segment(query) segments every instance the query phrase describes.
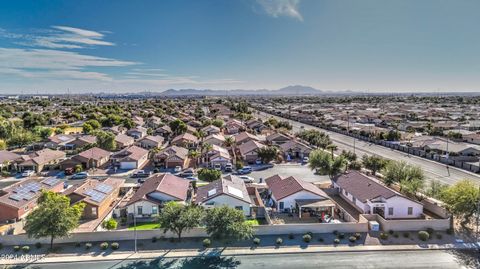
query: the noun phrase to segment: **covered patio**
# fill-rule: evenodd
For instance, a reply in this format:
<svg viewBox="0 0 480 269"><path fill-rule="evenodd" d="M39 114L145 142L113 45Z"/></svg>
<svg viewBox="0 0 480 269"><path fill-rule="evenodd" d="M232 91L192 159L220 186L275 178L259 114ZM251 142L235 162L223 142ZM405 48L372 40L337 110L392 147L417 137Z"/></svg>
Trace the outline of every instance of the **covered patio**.
<svg viewBox="0 0 480 269"><path fill-rule="evenodd" d="M298 212L298 216L300 219L310 217L317 218L321 222L329 222L333 219L334 213L335 203L329 199L295 199L296 204L296 208Z"/></svg>

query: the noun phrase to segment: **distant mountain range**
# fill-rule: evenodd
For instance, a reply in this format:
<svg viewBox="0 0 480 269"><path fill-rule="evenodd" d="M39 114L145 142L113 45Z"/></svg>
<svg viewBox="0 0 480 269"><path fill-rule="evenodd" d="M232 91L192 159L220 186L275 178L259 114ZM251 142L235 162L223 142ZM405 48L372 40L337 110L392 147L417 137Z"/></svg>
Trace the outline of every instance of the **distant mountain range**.
<svg viewBox="0 0 480 269"><path fill-rule="evenodd" d="M277 90L260 89L256 90L244 90L240 89L236 90L228 90L224 91L220 90L200 89L172 89L159 93L159 95L168 96L228 96L226 95L235 96L247 96L251 95L264 96L284 96L307 95L318 95L325 94L326 92L307 86L296 85L292 86L288 86Z"/></svg>

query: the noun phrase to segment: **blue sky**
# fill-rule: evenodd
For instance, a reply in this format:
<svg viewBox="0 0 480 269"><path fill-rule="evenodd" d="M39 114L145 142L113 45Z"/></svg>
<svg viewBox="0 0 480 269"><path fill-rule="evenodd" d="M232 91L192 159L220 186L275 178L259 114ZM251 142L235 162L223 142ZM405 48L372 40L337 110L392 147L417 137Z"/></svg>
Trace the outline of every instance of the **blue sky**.
<svg viewBox="0 0 480 269"><path fill-rule="evenodd" d="M301 84L327 90L342 90L403 92L408 91L479 91L480 80L480 1L476 0L273 0L172 0L133 1L127 0L103 1L19 1L3 2L0 11L0 93L117 92L158 91L175 88L244 89L276 89L289 85Z"/></svg>

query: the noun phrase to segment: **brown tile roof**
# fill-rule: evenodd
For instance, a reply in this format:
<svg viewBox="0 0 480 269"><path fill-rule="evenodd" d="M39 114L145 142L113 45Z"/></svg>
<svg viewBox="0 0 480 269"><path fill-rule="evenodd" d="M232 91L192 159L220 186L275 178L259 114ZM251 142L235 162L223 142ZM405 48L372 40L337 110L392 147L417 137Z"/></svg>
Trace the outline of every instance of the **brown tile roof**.
<svg viewBox="0 0 480 269"><path fill-rule="evenodd" d="M264 147L266 146L254 140L251 140L247 142L238 146L239 152L240 150L241 155L244 155L254 150L256 150Z"/></svg>
<svg viewBox="0 0 480 269"><path fill-rule="evenodd" d="M248 203L252 203L248 192L245 184L243 180L236 176L230 175L210 183L204 186L200 186L197 191L196 199L196 203L200 204L204 203L213 198L224 194L243 201Z"/></svg>
<svg viewBox="0 0 480 269"><path fill-rule="evenodd" d="M47 149L40 150L33 153L29 155L23 155L22 157L25 161L21 163L21 165L42 164L43 164L56 160L63 158L65 158L66 154L65 152L56 150L52 150L47 148Z"/></svg>
<svg viewBox="0 0 480 269"><path fill-rule="evenodd" d="M258 137L247 132L242 132L236 135L235 136L235 140L237 144L243 143L247 141L248 140L254 140L259 141L259 139Z"/></svg>
<svg viewBox="0 0 480 269"><path fill-rule="evenodd" d="M280 175L275 175L265 179L267 185L271 191L276 200L280 200L284 198L299 192L302 191L307 191L314 194L318 195L322 198L327 199L328 196L321 190L313 184L296 178L292 176L283 179Z"/></svg>
<svg viewBox="0 0 480 269"><path fill-rule="evenodd" d="M148 197L148 194L155 192L160 192L167 195L175 198L179 201L184 201L187 199L190 182L186 180L171 174L156 174L145 181L132 197L127 204L128 205L132 204L138 201L145 200L153 200Z"/></svg>
<svg viewBox="0 0 480 269"><path fill-rule="evenodd" d="M10 152L6 150L1 150L0 153L0 163L2 164L6 161L11 162L9 161L14 161L20 159L21 157L20 155L12 152Z"/></svg>
<svg viewBox="0 0 480 269"><path fill-rule="evenodd" d="M174 138L173 138L171 142L173 143L180 140L185 140L193 142L198 142L198 138L195 136L189 133L185 133L180 135L179 135Z"/></svg>
<svg viewBox="0 0 480 269"><path fill-rule="evenodd" d="M169 158L173 156L176 156L181 159L184 160L188 157L188 149L181 147L175 146L172 146L168 147L156 154L156 158L158 156L164 156L165 158Z"/></svg>
<svg viewBox="0 0 480 269"><path fill-rule="evenodd" d="M81 183L75 185L66 190L65 194L67 195L76 194L83 197L85 197L81 200L90 204L99 205L104 201L106 197L114 192L118 192L118 189L122 186L125 181L124 179L116 178L108 178L102 181L94 179L88 179ZM103 188L102 186L108 186Z"/></svg>
<svg viewBox="0 0 480 269"><path fill-rule="evenodd" d="M379 182L357 171L350 171L350 172L337 176L333 181L341 188L346 190L349 193L362 202L376 198L380 197L389 198L400 194L387 187L383 185Z"/></svg>
<svg viewBox="0 0 480 269"><path fill-rule="evenodd" d="M134 139L131 137L127 135L119 133L115 137L115 141L118 143L126 144L130 144L134 142Z"/></svg>
<svg viewBox="0 0 480 269"><path fill-rule="evenodd" d="M107 151L97 147L93 147L93 148L86 150L78 154L80 156L87 159L99 160L109 156L111 155L111 152Z"/></svg>
<svg viewBox="0 0 480 269"><path fill-rule="evenodd" d="M137 146L131 146L115 154L115 157L121 159L118 161L131 160L138 161L146 155L148 155L149 151L145 149L141 148Z"/></svg>

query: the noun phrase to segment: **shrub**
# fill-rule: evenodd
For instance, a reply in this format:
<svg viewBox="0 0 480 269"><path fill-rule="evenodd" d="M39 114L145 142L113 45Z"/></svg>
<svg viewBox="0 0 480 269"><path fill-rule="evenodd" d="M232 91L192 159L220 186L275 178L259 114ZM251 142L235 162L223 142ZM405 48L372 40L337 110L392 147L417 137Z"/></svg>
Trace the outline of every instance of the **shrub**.
<svg viewBox="0 0 480 269"><path fill-rule="evenodd" d="M382 232L381 234L380 232L380 239L385 240L387 240L389 236L388 233L386 233Z"/></svg>
<svg viewBox="0 0 480 269"><path fill-rule="evenodd" d="M338 231L336 230L334 230L333 233L334 235L338 235Z"/></svg>
<svg viewBox="0 0 480 269"><path fill-rule="evenodd" d="M81 246L81 243L80 242L76 242L75 244L75 248L76 246L77 248Z"/></svg>
<svg viewBox="0 0 480 269"><path fill-rule="evenodd" d="M92 247L92 243L86 243L85 245L85 249L87 249L87 250L91 248Z"/></svg>
<svg viewBox="0 0 480 269"><path fill-rule="evenodd" d="M430 236L428 232L426 231L419 231L418 234L418 238L423 241L427 241L428 240Z"/></svg>
<svg viewBox="0 0 480 269"><path fill-rule="evenodd" d="M253 242L255 245L259 245L261 241L260 238L255 238L254 237Z"/></svg>
<svg viewBox="0 0 480 269"><path fill-rule="evenodd" d="M205 248L209 247L211 244L211 243L210 239L207 238L203 240L202 243Z"/></svg>
<svg viewBox="0 0 480 269"><path fill-rule="evenodd" d="M339 233L337 237L339 238L337 239L344 239L345 237L345 233Z"/></svg>
<svg viewBox="0 0 480 269"><path fill-rule="evenodd" d="M20 250L20 246L17 245L13 247L13 250L16 252Z"/></svg>
<svg viewBox="0 0 480 269"><path fill-rule="evenodd" d="M154 243L157 242L157 237L155 236L151 238L153 239L151 240L153 244Z"/></svg>
<svg viewBox="0 0 480 269"><path fill-rule="evenodd" d="M283 243L283 239L279 237L279 238L276 239L276 243L277 245L281 245Z"/></svg>
<svg viewBox="0 0 480 269"><path fill-rule="evenodd" d="M24 246L21 248L24 253L26 253L30 251L30 247L28 246Z"/></svg>
<svg viewBox="0 0 480 269"><path fill-rule="evenodd" d="M340 242L341 241L337 238L334 239L334 244L339 244Z"/></svg>
<svg viewBox="0 0 480 269"><path fill-rule="evenodd" d="M408 238L410 237L410 233L408 232L404 232L403 235L403 237Z"/></svg>
<svg viewBox="0 0 480 269"><path fill-rule="evenodd" d="M321 237L319 237L318 240L319 242L323 242L325 240Z"/></svg>
<svg viewBox="0 0 480 269"><path fill-rule="evenodd" d="M116 220L112 218L111 218L107 220L105 220L102 222L102 226L104 229L111 230L115 230L117 228L117 224L118 225Z"/></svg>
<svg viewBox="0 0 480 269"><path fill-rule="evenodd" d="M394 231L393 230L389 230L388 233L391 235L393 235Z"/></svg>
<svg viewBox="0 0 480 269"><path fill-rule="evenodd" d="M4 249L3 248L3 244L1 242L0 244L0 250Z"/></svg>
<svg viewBox="0 0 480 269"><path fill-rule="evenodd" d="M100 248L103 250L104 250L108 249L109 245L107 242L104 242L100 244Z"/></svg>
<svg viewBox="0 0 480 269"><path fill-rule="evenodd" d="M425 230L429 233L430 237L434 232L434 229L432 228L428 228Z"/></svg>
<svg viewBox="0 0 480 269"><path fill-rule="evenodd" d="M355 242L357 238L354 236L350 236L349 239L350 242L354 243Z"/></svg>
<svg viewBox="0 0 480 269"><path fill-rule="evenodd" d="M311 236L310 234L304 234L302 238L304 242L309 243L310 242L312 237Z"/></svg>
<svg viewBox="0 0 480 269"><path fill-rule="evenodd" d="M290 240L294 239L294 234L292 233L291 232L288 236L288 237Z"/></svg>
<svg viewBox="0 0 480 269"><path fill-rule="evenodd" d="M446 230L446 233L450 235L454 234L454 229L450 228Z"/></svg>
<svg viewBox="0 0 480 269"><path fill-rule="evenodd" d="M355 238L358 240L362 237L361 233L358 233L358 232L354 234Z"/></svg>
<svg viewBox="0 0 480 269"><path fill-rule="evenodd" d="M398 233L394 233L393 235L395 238L399 238L399 234Z"/></svg>
<svg viewBox="0 0 480 269"><path fill-rule="evenodd" d="M35 245L36 248L38 249L42 248L42 244L40 242L36 242Z"/></svg>
<svg viewBox="0 0 480 269"><path fill-rule="evenodd" d="M114 250L118 250L119 248L119 243L117 242L113 242L111 245L111 249Z"/></svg>
<svg viewBox="0 0 480 269"><path fill-rule="evenodd" d="M438 234L440 233L436 234L436 238L440 240L441 238L442 240L442 234Z"/></svg>

